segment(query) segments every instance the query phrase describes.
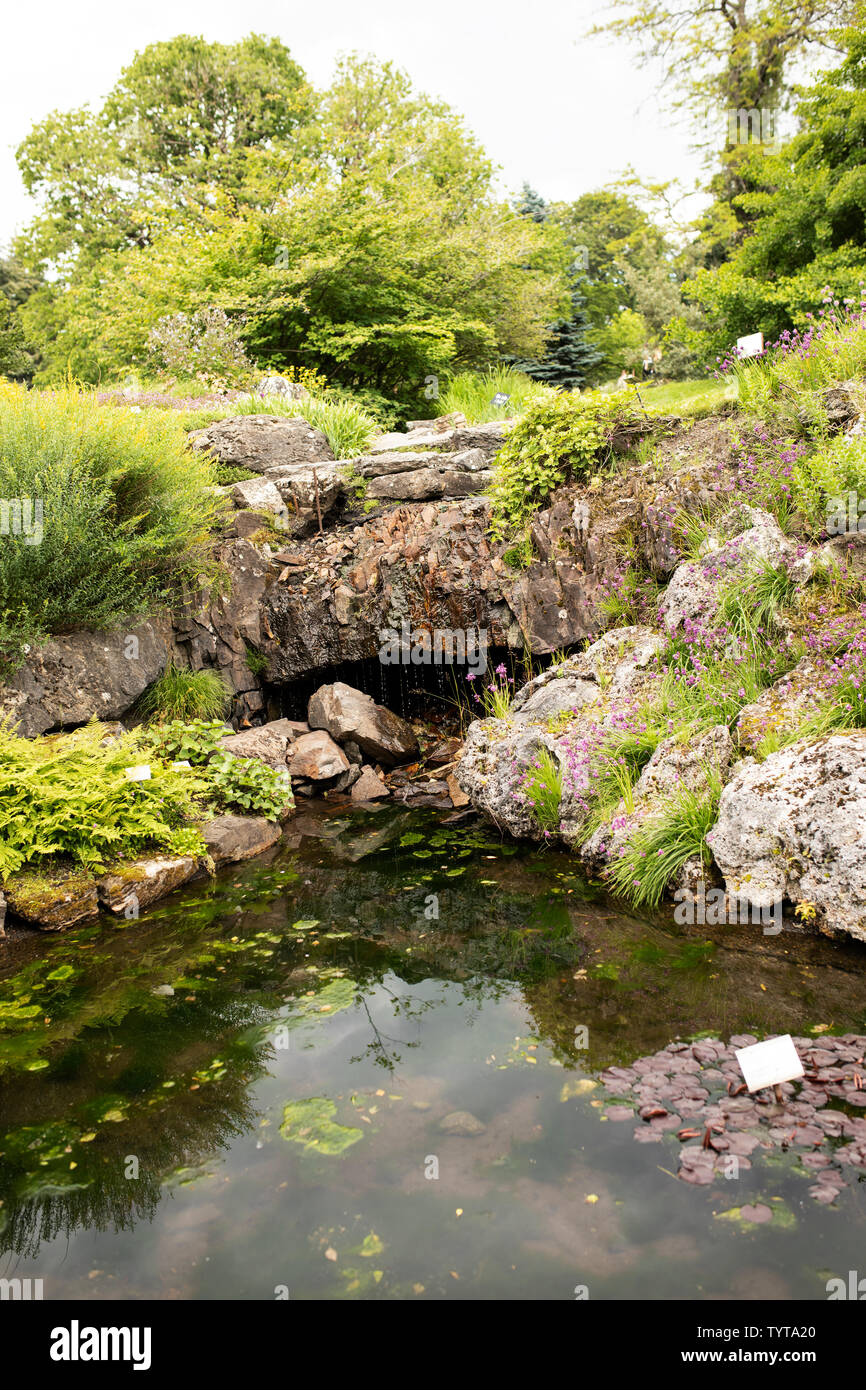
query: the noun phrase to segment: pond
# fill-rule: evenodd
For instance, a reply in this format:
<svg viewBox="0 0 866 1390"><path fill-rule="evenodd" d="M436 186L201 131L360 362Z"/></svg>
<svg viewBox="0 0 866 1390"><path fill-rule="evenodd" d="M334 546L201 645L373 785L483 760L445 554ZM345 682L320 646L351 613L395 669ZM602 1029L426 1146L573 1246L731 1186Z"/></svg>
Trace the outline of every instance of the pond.
<svg viewBox="0 0 866 1390"><path fill-rule="evenodd" d="M579 874L566 854L507 843L473 818L387 808L347 814L311 804L272 853L185 889L139 921L105 920L64 935L10 938L0 951L0 1276L42 1278L45 1299L548 1299L745 1298L826 1299L825 1280L862 1265L866 1183L849 1168L847 1186L827 1205L809 1196L810 1176L792 1147L758 1149L736 1175L695 1187L676 1176L681 1143L673 1129L647 1144L634 1141L643 1120L619 1124L600 1073L654 1055L675 1040L789 1033L818 1039L866 1031L865 948L791 932L766 937L755 927L687 927L625 915ZM760 1205L773 1213L762 1225L742 1217Z"/></svg>

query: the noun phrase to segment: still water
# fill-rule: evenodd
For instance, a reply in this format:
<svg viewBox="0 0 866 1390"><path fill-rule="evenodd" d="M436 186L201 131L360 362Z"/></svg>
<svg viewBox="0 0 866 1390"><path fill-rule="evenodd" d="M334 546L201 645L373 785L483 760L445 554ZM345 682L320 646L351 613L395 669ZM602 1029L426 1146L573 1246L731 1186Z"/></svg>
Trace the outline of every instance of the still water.
<svg viewBox="0 0 866 1390"><path fill-rule="evenodd" d="M0 1276L43 1278L45 1299L575 1299L716 1298L826 1299L826 1279L864 1266L866 1183L854 1173L833 1204L817 1205L794 1152L763 1152L735 1179L695 1188L676 1178L679 1140L636 1144L634 1123L612 1123L598 1074L654 1053L676 1039L784 1032L810 1036L866 1032L866 949L790 933L765 938L755 927L682 927L625 916L577 873L567 855L506 844L471 818L385 809L338 815L314 808L297 817L283 843L268 855L180 891L140 921L103 921L56 938L23 936L0 947ZM773 1222L755 1226L730 1214L756 1202L772 1206Z"/></svg>

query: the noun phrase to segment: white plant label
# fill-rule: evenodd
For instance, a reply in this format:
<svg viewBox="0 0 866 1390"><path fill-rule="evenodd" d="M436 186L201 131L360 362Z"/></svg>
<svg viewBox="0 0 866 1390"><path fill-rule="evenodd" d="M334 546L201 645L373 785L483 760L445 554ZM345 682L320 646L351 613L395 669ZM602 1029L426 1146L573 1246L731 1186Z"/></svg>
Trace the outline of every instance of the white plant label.
<svg viewBox="0 0 866 1390"><path fill-rule="evenodd" d="M170 764L172 770L190 769L191 765L188 760L178 760L180 761L175 761Z"/></svg>
<svg viewBox="0 0 866 1390"><path fill-rule="evenodd" d="M143 781L151 779L151 769L150 765L137 765L139 766L127 767L125 770L125 774L128 780L133 781Z"/></svg>
<svg viewBox="0 0 866 1390"><path fill-rule="evenodd" d="M761 354L764 349L763 332L759 332L738 338L737 342L738 356L741 358L753 357Z"/></svg>
<svg viewBox="0 0 866 1390"><path fill-rule="evenodd" d="M750 1093L803 1076L805 1069L789 1034L736 1050L735 1054Z"/></svg>

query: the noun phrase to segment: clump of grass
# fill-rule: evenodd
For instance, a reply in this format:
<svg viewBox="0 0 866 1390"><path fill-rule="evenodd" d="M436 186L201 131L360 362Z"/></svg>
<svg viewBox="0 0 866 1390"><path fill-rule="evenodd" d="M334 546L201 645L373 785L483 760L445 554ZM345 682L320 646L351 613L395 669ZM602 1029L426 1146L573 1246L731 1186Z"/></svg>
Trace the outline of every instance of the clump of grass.
<svg viewBox="0 0 866 1390"><path fill-rule="evenodd" d="M509 418L522 414L531 402L553 393L552 389L535 381L526 374L500 365L484 371L470 371L459 373L452 378L439 399L438 406L439 414L463 413L469 423L480 423ZM508 400L502 405L494 405L494 398L497 394L507 396Z"/></svg>
<svg viewBox="0 0 866 1390"><path fill-rule="evenodd" d="M757 571L728 585L720 596L717 613L720 620L740 639L752 643L769 638L779 628L782 611L793 603L798 591L798 585L784 565L775 566L765 560Z"/></svg>
<svg viewBox="0 0 866 1390"><path fill-rule="evenodd" d="M326 396L312 396L299 400L277 395L264 398L251 394L238 397L228 408L192 412L186 416L186 429L201 428L217 420L243 414L265 414L290 418L302 418L325 435L335 459L344 460L356 458L365 453L376 435L380 433L378 422L364 407L351 399Z"/></svg>
<svg viewBox="0 0 866 1390"><path fill-rule="evenodd" d="M137 713L150 722L162 723L174 720L217 719L225 713L230 699L230 693L221 675L213 670L194 671L176 666L172 662L165 671L141 696L136 707Z"/></svg>
<svg viewBox="0 0 866 1390"><path fill-rule="evenodd" d="M559 763L547 749L541 749L524 777L523 792L532 809L533 816L546 835L559 831L562 793L562 769Z"/></svg>
<svg viewBox="0 0 866 1390"><path fill-rule="evenodd" d="M705 785L701 792L683 788L665 801L660 811L635 831L619 856L607 870L607 878L614 892L626 898L636 906L657 907L669 884L689 859L698 856L709 866L711 855L705 839L717 820L722 778L716 769L707 765Z"/></svg>

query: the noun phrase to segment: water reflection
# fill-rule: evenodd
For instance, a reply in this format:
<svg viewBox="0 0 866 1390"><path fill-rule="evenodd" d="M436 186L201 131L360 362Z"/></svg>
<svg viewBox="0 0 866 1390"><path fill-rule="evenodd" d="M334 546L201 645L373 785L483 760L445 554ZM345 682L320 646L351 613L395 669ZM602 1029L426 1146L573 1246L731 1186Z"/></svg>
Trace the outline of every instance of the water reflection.
<svg viewBox="0 0 866 1390"><path fill-rule="evenodd" d="M724 1296L764 1269L766 1296L823 1297L818 1275L853 1237L860 1211L859 1185L837 1198L855 1224L844 1227L840 1209L804 1209L793 1157L776 1170L757 1163L731 1190L690 1191L676 1179L675 1135L650 1148L633 1144L630 1126L613 1124L594 1083L602 1069L650 1056L679 1036L863 1031L862 949L800 936L758 937L748 928L680 928L619 915L557 852L534 857L466 818L446 826L429 813L383 812L350 817L303 814L291 840L266 858L181 893L140 923L100 922L58 939L11 942L0 956L0 1244L7 1269L45 1277L47 1297L272 1297L276 1284L290 1282L296 1297L571 1297L571 1276L593 1280L594 1296L647 1297L640 1278L655 1279L668 1296ZM718 1213L762 1196L784 1200L795 1220L784 1231L720 1228ZM796 1267L778 1243L796 1242Z"/></svg>

